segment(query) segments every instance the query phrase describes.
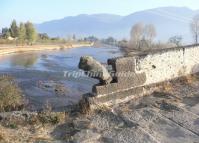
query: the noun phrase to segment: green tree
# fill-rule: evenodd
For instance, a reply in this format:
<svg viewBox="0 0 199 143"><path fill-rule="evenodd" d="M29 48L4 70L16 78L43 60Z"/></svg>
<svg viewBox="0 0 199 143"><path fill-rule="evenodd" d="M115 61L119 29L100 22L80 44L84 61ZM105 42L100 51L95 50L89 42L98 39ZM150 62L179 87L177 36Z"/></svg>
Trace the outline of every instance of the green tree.
<svg viewBox="0 0 199 143"><path fill-rule="evenodd" d="M18 37L18 28L16 20L13 20L10 27L10 31L11 37L15 38Z"/></svg>
<svg viewBox="0 0 199 143"><path fill-rule="evenodd" d="M2 28L2 34L3 38L7 39L10 35L10 32L8 28Z"/></svg>
<svg viewBox="0 0 199 143"><path fill-rule="evenodd" d="M76 38L76 35L74 33L72 38L75 42Z"/></svg>
<svg viewBox="0 0 199 143"><path fill-rule="evenodd" d="M112 37L108 37L108 38L101 41L104 43L110 45L116 45L117 44L117 40Z"/></svg>
<svg viewBox="0 0 199 143"><path fill-rule="evenodd" d="M97 42L99 39L97 37L93 36L88 36L90 37L86 37L85 36L84 41L94 42Z"/></svg>
<svg viewBox="0 0 199 143"><path fill-rule="evenodd" d="M50 39L48 35L46 34L48 33L39 33L38 36L39 39L42 40L49 40Z"/></svg>
<svg viewBox="0 0 199 143"><path fill-rule="evenodd" d="M28 44L31 44L32 46L33 42L35 42L37 38L37 33L35 29L33 24L31 22L27 22L25 25L26 33L26 38L28 42Z"/></svg>
<svg viewBox="0 0 199 143"><path fill-rule="evenodd" d="M24 44L26 37L26 29L24 23L20 23L18 35L18 41L20 44Z"/></svg>

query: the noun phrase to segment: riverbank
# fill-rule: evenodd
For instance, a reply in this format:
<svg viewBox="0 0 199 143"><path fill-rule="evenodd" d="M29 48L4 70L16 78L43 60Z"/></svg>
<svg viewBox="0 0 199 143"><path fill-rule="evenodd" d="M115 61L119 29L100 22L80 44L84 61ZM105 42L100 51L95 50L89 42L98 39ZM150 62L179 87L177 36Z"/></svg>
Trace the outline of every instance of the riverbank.
<svg viewBox="0 0 199 143"><path fill-rule="evenodd" d="M156 143L179 142L186 143L184 142L194 143L199 142L199 89L199 75L193 75L181 79L168 82L161 86L155 92L150 95L115 106L111 108L106 106L101 106L85 115L79 112L78 108L73 110L72 112L53 112L49 106L45 106L44 110L40 112L18 111L12 112L0 113L0 142L10 143L13 142L17 143L26 142L56 142L63 143L67 142L82 143L90 142L95 143L105 143L109 142L114 143L145 142Z"/></svg>
<svg viewBox="0 0 199 143"><path fill-rule="evenodd" d="M0 55L10 54L14 53L25 52L34 51L51 50L56 50L65 49L72 48L85 47L89 47L93 46L93 43L75 43L71 44L63 44L47 45L31 45L33 46L27 45L23 46L9 45L0 45Z"/></svg>

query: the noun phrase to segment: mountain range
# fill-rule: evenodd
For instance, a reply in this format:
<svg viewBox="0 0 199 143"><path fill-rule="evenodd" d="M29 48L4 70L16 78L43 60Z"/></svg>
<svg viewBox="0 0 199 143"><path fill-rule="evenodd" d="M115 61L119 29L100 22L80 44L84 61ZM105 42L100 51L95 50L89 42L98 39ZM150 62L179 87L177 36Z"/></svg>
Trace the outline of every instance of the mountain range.
<svg viewBox="0 0 199 143"><path fill-rule="evenodd" d="M83 14L76 16L69 16L62 19L54 20L35 25L37 29L40 33L46 33L52 36L66 37L74 34L78 37L83 37L91 35L101 38L106 38L110 36L114 37L118 39L129 38L131 27L136 23L141 22L144 24L152 24L155 26L157 33L157 40L163 41L167 41L169 37L176 36L174 35L179 35L183 37L183 42L187 43L192 41L192 36L190 30L190 24L192 19L195 15L199 14L199 10L193 10L186 7L162 7L136 12L126 16L115 15L111 14L95 14L91 15Z"/></svg>

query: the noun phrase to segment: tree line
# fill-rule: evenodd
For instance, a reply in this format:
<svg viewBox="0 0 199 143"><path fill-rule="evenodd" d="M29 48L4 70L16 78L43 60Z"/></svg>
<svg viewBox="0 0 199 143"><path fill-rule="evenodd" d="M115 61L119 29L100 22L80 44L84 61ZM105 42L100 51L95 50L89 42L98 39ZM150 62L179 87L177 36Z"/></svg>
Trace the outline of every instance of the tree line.
<svg viewBox="0 0 199 143"><path fill-rule="evenodd" d="M7 28L2 28L2 36L4 39L8 39L9 37L13 38L16 42L16 44L22 44L20 45L26 44L31 45L36 41L37 37L37 33L35 28L33 24L34 23L29 22L29 21L25 23L22 23L22 22L18 25L16 21L17 20L13 20L9 28L5 27Z"/></svg>
<svg viewBox="0 0 199 143"><path fill-rule="evenodd" d="M142 23L135 23L137 24L133 25L130 33L130 39L127 43L127 41L123 41L126 42L126 47L129 49L135 49L139 50L144 49L144 50L148 49L157 48L165 48L175 46L180 47L182 44L183 37L180 35L176 35L169 38L167 43L158 43L154 42L154 41L156 37L156 29L154 25L150 24L145 25ZM195 44L199 44L199 15L196 15L192 20L190 24L190 27L191 33L193 36L193 43Z"/></svg>
<svg viewBox="0 0 199 143"><path fill-rule="evenodd" d="M88 38L84 38L83 40L79 39L77 39L75 34L69 36L65 38L55 37L51 37L46 33L38 33L35 28L33 24L34 23L29 22L29 21L24 23L20 22L22 23L17 24L16 20L13 20L10 25L10 27L8 27L2 28L2 32L0 34L0 39L0 43L6 43L4 44L12 43L12 44L16 43L16 45L25 45L23 44L31 45L35 43L46 44L60 44L76 42L86 42L85 39L86 40L93 39L90 37L87 39ZM3 38L3 41L1 41L2 40Z"/></svg>

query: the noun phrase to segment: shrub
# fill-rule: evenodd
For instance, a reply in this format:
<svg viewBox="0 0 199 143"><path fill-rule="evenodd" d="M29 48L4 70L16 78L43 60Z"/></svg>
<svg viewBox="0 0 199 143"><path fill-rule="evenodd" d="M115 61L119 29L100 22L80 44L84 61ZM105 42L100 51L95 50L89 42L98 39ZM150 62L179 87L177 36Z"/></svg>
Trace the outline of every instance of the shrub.
<svg viewBox="0 0 199 143"><path fill-rule="evenodd" d="M38 117L39 121L43 124L50 124L55 125L53 124L63 123L66 119L67 114L63 112L40 112L38 115Z"/></svg>
<svg viewBox="0 0 199 143"><path fill-rule="evenodd" d="M4 75L0 76L0 109L1 113L3 111L7 111L18 110L22 108L23 106L23 100L22 93L20 89L17 85L14 80L11 76L7 76Z"/></svg>

